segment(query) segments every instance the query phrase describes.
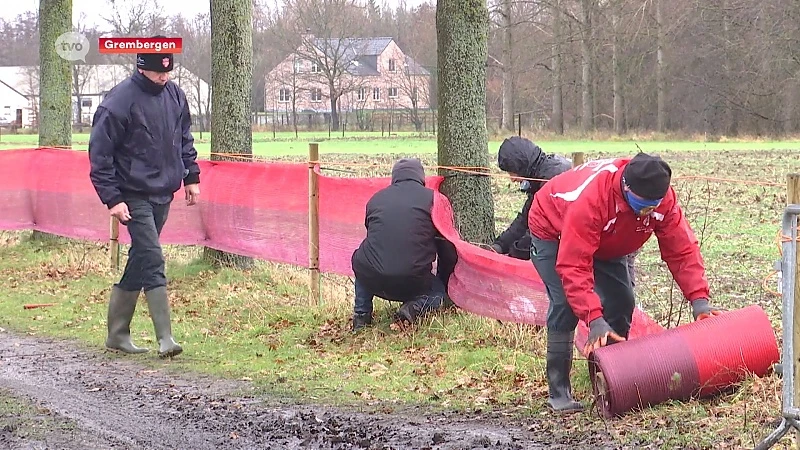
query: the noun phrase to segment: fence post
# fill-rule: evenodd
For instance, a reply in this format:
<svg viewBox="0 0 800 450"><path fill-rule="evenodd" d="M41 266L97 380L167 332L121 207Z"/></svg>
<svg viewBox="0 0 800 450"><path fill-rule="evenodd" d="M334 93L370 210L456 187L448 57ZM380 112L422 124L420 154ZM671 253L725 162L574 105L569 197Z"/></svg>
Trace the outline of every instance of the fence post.
<svg viewBox="0 0 800 450"><path fill-rule="evenodd" d="M110 237L111 267L116 270L119 270L120 262L119 237L119 222L117 218L112 216L110 219Z"/></svg>
<svg viewBox="0 0 800 450"><path fill-rule="evenodd" d="M573 168L579 166L579 165L584 164L585 160L584 153L582 152L573 152L572 156L572 160Z"/></svg>
<svg viewBox="0 0 800 450"><path fill-rule="evenodd" d="M800 325L800 310L795 302L795 308L792 312L794 324L792 341L793 357L794 364L792 368L794 372L792 389L794 397L794 406L800 405L800 364L797 363L800 356ZM791 173L787 175L787 205L800 204L800 173ZM800 298L800 266L800 252L796 252L795 268L794 299ZM800 430L796 430L796 448L800 448Z"/></svg>
<svg viewBox="0 0 800 450"><path fill-rule="evenodd" d="M319 143L309 143L309 161L308 163L309 173L309 262L310 278L309 283L310 301L317 304L321 303L319 259L319 197L318 176L314 169L319 160Z"/></svg>

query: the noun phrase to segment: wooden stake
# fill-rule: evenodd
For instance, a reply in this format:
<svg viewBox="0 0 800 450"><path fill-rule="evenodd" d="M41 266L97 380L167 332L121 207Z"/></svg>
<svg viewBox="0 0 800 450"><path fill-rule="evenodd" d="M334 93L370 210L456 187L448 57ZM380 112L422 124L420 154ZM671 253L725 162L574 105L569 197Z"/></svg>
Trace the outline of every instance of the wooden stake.
<svg viewBox="0 0 800 450"><path fill-rule="evenodd" d="M800 308L797 307L798 303L795 303L795 308L793 312L794 330L793 338L794 360L794 384L793 388L795 405L800 404L800 365L798 362L800 359ZM787 175L787 204L800 204L800 173L791 173ZM800 296L800 256L800 252L798 252L795 263L795 278L794 293L796 301ZM800 448L800 431L796 431L796 448Z"/></svg>
<svg viewBox="0 0 800 450"><path fill-rule="evenodd" d="M119 270L120 264L119 234L119 222L117 218L112 216L110 224L110 243L111 261L111 265L115 270Z"/></svg>
<svg viewBox="0 0 800 450"><path fill-rule="evenodd" d="M321 304L319 259L319 197L318 176L314 169L319 159L319 150L318 143L309 143L309 161L308 165L309 169L309 255L310 283L309 290L311 303Z"/></svg>
<svg viewBox="0 0 800 450"><path fill-rule="evenodd" d="M573 168L585 163L585 157L583 152L574 152L572 156Z"/></svg>

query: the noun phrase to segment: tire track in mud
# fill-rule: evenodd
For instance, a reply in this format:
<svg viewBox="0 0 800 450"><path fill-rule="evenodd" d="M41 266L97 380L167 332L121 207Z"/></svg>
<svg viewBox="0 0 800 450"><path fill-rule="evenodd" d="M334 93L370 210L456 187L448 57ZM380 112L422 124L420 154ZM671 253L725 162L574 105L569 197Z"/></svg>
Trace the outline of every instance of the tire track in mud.
<svg viewBox="0 0 800 450"><path fill-rule="evenodd" d="M99 448L128 449L181 449L204 450L272 449L276 450L319 449L416 449L447 450L490 449L505 450L573 448L577 445L608 449L607 436L589 435L564 441L564 437L508 423L469 418L451 414L410 415L370 414L331 407L300 405L280 406L270 405L247 393L253 388L246 382L220 380L194 375L176 375L145 368L124 357L80 349L70 343L48 339L25 337L0 331L0 386L51 410L55 414L76 422L81 431L103 442ZM62 448L86 448L77 442L75 447Z"/></svg>

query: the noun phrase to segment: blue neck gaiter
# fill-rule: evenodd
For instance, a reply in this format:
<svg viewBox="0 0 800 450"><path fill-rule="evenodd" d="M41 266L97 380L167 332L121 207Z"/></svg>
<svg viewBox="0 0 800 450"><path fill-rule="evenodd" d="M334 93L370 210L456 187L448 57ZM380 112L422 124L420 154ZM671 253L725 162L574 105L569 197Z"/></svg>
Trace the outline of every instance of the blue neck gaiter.
<svg viewBox="0 0 800 450"><path fill-rule="evenodd" d="M648 208L655 207L661 202L661 199L653 200L648 200L636 198L632 195L630 191L626 191L624 192L626 200L629 205L637 215L641 215L642 211Z"/></svg>

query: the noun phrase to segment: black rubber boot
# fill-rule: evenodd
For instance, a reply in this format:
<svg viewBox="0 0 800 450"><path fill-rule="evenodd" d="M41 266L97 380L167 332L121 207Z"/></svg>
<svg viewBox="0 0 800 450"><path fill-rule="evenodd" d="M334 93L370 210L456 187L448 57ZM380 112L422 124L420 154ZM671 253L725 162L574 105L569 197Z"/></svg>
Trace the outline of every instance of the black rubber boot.
<svg viewBox="0 0 800 450"><path fill-rule="evenodd" d="M574 332L565 333L548 331L547 342L546 370L549 388L549 396L548 403L553 410L561 412L575 412L583 410L581 403L574 400L571 391L570 373L572 364Z"/></svg>
<svg viewBox="0 0 800 450"><path fill-rule="evenodd" d="M354 333L372 324L372 315L364 313L360 314L357 313L353 315L353 326L352 330Z"/></svg>
<svg viewBox="0 0 800 450"><path fill-rule="evenodd" d="M162 358L174 357L182 353L182 347L174 341L171 331L170 312L166 287L159 287L145 292L146 297L150 313L159 345L159 357Z"/></svg>
<svg viewBox="0 0 800 450"><path fill-rule="evenodd" d="M108 333L105 345L108 349L131 354L138 354L148 352L149 349L135 346L131 341L130 332L130 325L136 306L140 291L125 291L113 285L111 293L108 310L107 323Z"/></svg>

